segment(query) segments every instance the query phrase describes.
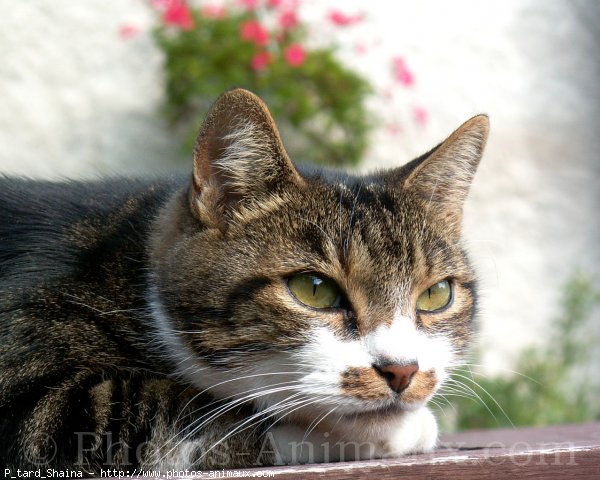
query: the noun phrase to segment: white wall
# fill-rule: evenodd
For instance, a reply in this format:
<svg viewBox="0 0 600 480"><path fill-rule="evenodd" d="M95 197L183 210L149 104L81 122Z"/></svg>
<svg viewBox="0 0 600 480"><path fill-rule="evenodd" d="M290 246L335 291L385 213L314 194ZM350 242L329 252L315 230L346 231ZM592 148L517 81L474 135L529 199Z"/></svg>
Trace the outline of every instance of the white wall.
<svg viewBox="0 0 600 480"><path fill-rule="evenodd" d="M404 120L405 134L391 138L383 132L364 168L394 165L427 150L474 113L486 112L491 118L491 137L466 210L465 226L470 250L480 273L482 286L481 344L485 363L496 372L508 368L515 353L528 343L543 340L557 314L564 284L577 268L589 273L598 281L600 273L600 80L600 1L520 0L493 2L462 0L447 2L428 0L415 2L381 2L371 2L370 17L384 48L374 50L372 57L353 63L376 80L385 83L385 59L392 53L403 53L414 69L417 79L415 89L398 94L393 105L381 100L380 111ZM406 104L425 104L430 111L430 124L423 130L406 121ZM592 322L600 326L600 312L596 311Z"/></svg>
<svg viewBox="0 0 600 480"><path fill-rule="evenodd" d="M164 163L164 159L181 153L158 116L158 108L162 93L161 76L161 55L154 47L149 35L142 35L130 41L123 41L118 34L121 24L132 23L149 29L153 17L144 2L123 0L113 1L98 0L49 2L44 0L29 0L21 2L5 2L0 20L0 171L44 177L88 177L98 173L117 171L145 171Z"/></svg>
<svg viewBox="0 0 600 480"><path fill-rule="evenodd" d="M372 100L384 124L391 121L402 124L402 131L394 136L382 127L362 169L399 165L432 146L474 113L485 112L491 116L491 138L466 211L466 230L472 255L482 277L481 343L489 369L508 369L516 351L529 342L543 340L557 311L562 285L578 267L600 279L600 157L600 52L600 1L510 0L495 3L472 0L401 2L348 0L342 4L345 11L365 10L369 14L364 24L330 34L322 17L328 6L339 6L341 2L306 0L302 12L322 38L339 38L343 59L365 74L381 89L390 87L389 58L401 54L415 72L417 83L412 89L396 88L393 98ZM104 172L143 172L162 167L164 159L181 158L180 146L157 114L161 98L161 57L147 32L126 41L118 36L119 27L127 22L148 30L154 20L142 0L29 1L5 2L0 20L0 172L19 173L39 177L85 177ZM421 129L410 120L410 105L424 105L430 112L428 125ZM367 54L357 56L352 47L356 41L367 44Z"/></svg>

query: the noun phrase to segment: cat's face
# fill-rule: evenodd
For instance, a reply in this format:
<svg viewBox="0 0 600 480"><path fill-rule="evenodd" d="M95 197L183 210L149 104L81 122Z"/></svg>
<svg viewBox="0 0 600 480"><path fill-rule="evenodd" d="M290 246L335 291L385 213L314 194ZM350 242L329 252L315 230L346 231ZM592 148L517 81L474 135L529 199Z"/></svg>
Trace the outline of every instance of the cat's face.
<svg viewBox="0 0 600 480"><path fill-rule="evenodd" d="M488 132L485 116L472 119L435 150L400 169L364 177L298 171L287 158L266 108L248 92L232 91L220 99L211 112L196 146L194 176L189 191L174 200L160 221L153 248L155 265L153 305L180 371L201 388L208 388L217 396L248 400L278 416L289 415L309 421L334 410L339 416L419 407L429 400L447 376L449 369L468 343L475 306L474 276L460 244L461 208Z"/></svg>

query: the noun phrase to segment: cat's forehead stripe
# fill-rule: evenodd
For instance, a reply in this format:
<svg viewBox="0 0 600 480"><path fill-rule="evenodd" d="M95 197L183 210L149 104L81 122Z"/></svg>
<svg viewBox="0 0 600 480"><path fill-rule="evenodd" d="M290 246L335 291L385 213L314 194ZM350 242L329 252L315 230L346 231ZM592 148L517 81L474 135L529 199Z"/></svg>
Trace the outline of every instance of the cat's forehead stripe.
<svg viewBox="0 0 600 480"><path fill-rule="evenodd" d="M436 421L425 405L445 381L468 343L476 300L472 271L460 243L462 207L484 146L489 122L482 116L471 119L435 149L404 166L364 177L297 167L290 160L266 105L251 93L236 88L224 94L210 110L194 148L191 176L142 180L111 178L94 181L43 181L0 177L0 394L10 415L2 419L0 456L13 470L43 457L50 467L77 470L85 463L89 475L98 475L109 455L118 463L128 459L151 470L212 469L343 460L345 445L355 450L354 459L388 457L434 449L437 433ZM350 302L311 308L310 287L298 298L290 288L290 277L310 271L338 283ZM453 286L452 300L442 311L418 311L419 296L443 277ZM103 440L82 451L74 440L84 430L101 440L116 435L125 440L112 451ZM320 457L296 460L297 445L304 451L326 447ZM328 281L311 283L326 287L326 298L338 293Z"/></svg>

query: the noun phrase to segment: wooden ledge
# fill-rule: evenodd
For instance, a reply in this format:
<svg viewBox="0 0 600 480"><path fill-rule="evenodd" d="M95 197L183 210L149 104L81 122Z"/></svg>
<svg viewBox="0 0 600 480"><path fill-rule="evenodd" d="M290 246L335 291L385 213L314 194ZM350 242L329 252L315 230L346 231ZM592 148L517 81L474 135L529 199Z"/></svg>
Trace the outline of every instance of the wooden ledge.
<svg viewBox="0 0 600 480"><path fill-rule="evenodd" d="M313 479L320 478L343 479L370 478L375 479L413 479L417 478L438 479L488 479L509 478L583 478L600 478L600 423L578 425L567 425L538 428L479 430L441 436L440 447L433 453L406 456L401 458L332 464L269 468L269 472L273 471L278 479Z"/></svg>
<svg viewBox="0 0 600 480"><path fill-rule="evenodd" d="M219 471L195 477L171 477L188 480L203 478L254 477L301 480L326 478L333 479L457 479L463 480L508 478L533 479L583 479L600 478L600 423L566 425L536 428L479 430L441 436L440 447L431 453L407 456L393 459L250 469L243 471Z"/></svg>

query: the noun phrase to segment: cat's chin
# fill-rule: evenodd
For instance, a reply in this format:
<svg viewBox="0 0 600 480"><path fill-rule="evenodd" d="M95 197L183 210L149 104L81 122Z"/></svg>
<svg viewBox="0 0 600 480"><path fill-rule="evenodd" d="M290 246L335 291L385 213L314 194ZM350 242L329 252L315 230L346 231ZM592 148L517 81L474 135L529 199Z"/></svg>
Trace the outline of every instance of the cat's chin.
<svg viewBox="0 0 600 480"><path fill-rule="evenodd" d="M354 412L342 413L342 417L353 418L359 416L367 418L368 417L374 420L378 420L379 419L384 420L388 417L402 414L404 412L413 412L425 407L427 401L419 402L414 402L408 403L401 400L395 400L390 403L380 407L372 408L358 409Z"/></svg>
<svg viewBox="0 0 600 480"><path fill-rule="evenodd" d="M352 423L358 421L374 424L387 422L406 413L415 412L425 408L428 401L434 393L419 401L404 401L401 396L375 401L368 402L356 400L346 403L342 402L348 398L341 397L334 410L331 405L336 401L331 401L325 404L314 403L277 417L279 421L310 425L314 425L316 419L322 419L319 424L324 425L342 422ZM261 408L274 408L267 404Z"/></svg>
<svg viewBox="0 0 600 480"><path fill-rule="evenodd" d="M390 410L378 417L371 415L357 415L351 418L341 417L334 424L330 421L321 422L319 426L308 433L305 426L291 423L278 426L272 430L272 439L280 456L279 461L284 464L307 463L315 463L335 461L364 460L395 457L407 454L431 451L437 443L438 431L436 419L427 407L414 410L404 410L400 409Z"/></svg>
<svg viewBox="0 0 600 480"><path fill-rule="evenodd" d="M315 429L323 432L342 433L344 437L350 434L356 434L355 427L360 429L368 437L379 438L382 429L385 430L399 422L404 422L406 418L410 418L422 411L429 411L425 402L413 403L403 403L400 399L379 406L367 405L362 408L351 408L341 409L329 415L324 415L325 411L318 409L300 409L293 413L282 418L283 422L310 427L315 425ZM346 431L346 426L350 426L350 430ZM320 419L316 424L315 419Z"/></svg>
<svg viewBox="0 0 600 480"><path fill-rule="evenodd" d="M377 406L371 405L347 407L336 410L336 415L332 415L335 419L339 418L351 422L358 418L371 422L386 422L392 417L398 416L408 412L413 412L425 407L426 402L412 403L406 403L399 401L393 401Z"/></svg>

